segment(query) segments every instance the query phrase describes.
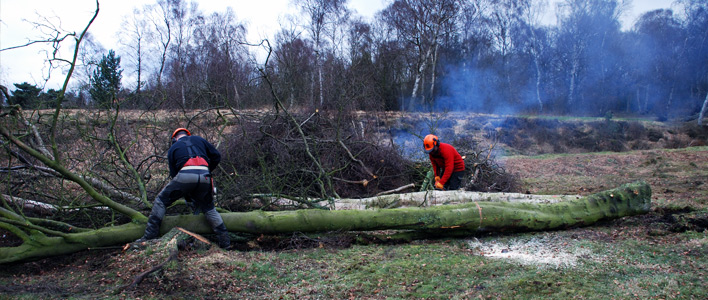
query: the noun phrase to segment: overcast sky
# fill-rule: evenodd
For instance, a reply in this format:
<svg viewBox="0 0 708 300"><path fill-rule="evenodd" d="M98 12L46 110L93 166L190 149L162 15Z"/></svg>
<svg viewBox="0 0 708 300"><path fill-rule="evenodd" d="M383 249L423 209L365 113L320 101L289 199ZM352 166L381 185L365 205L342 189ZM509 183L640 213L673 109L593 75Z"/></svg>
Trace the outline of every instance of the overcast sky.
<svg viewBox="0 0 708 300"><path fill-rule="evenodd" d="M81 32L93 14L96 0L0 0L0 49L21 45L45 36L26 21L39 21L41 17L51 18L66 31ZM249 40L253 41L272 36L280 27L279 19L288 14L293 14L298 10L290 4L292 0L198 0L199 8L207 14L215 11L224 12L228 6L232 7L238 19L248 24ZM13 83L28 82L34 84L42 84L45 55L42 50L47 50L45 45L0 52L0 83L14 91ZM100 12L89 31L105 49L119 49L116 35L125 16L131 13L134 8L139 8L146 4L153 4L157 0L100 0ZM633 0L633 10L623 18L624 27L629 26L641 13L658 8L669 8L673 0ZM369 18L376 12L382 9L390 0L348 0L349 7L362 16ZM59 80L54 80L47 86L51 88L59 88ZM53 79L63 79L63 74L54 74ZM554 20L555 16L549 16L548 20ZM57 21L56 16L62 21ZM551 0L552 3L559 0Z"/></svg>

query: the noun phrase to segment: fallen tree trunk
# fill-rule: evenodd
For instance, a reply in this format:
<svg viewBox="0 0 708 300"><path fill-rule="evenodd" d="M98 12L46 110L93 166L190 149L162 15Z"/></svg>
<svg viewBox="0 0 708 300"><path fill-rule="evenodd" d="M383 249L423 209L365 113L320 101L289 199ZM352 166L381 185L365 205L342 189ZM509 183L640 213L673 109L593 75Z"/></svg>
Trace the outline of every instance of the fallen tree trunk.
<svg viewBox="0 0 708 300"><path fill-rule="evenodd" d="M538 195L515 193L492 193L465 191L460 190L456 191L447 191L432 190L426 191L389 195L383 194L375 197L358 199L340 199L335 202L335 210L346 210L353 209L358 210L384 208L417 207L457 204L473 202L518 202L541 203L552 203L579 199L580 195Z"/></svg>
<svg viewBox="0 0 708 300"><path fill-rule="evenodd" d="M377 194L375 197L355 199L338 199L333 201L333 205L328 201L318 201L318 199L300 199L286 198L282 196L276 197L269 195L255 195L255 197L265 200L269 203L284 207L296 207L305 203L322 208L331 207L335 210L359 210L388 208L411 207L418 207L442 205L457 204L479 201L498 202L516 202L549 203L579 199L582 196L576 195L539 195L515 193L496 193L476 192L459 190L452 191L429 190L425 191L397 194L393 194L388 191ZM401 190L413 187L413 183L393 190Z"/></svg>
<svg viewBox="0 0 708 300"><path fill-rule="evenodd" d="M584 197L573 196L572 200L548 203L475 201L461 204L426 207L413 207L390 209L362 210L324 210L314 209L272 212L258 211L242 213L223 213L222 217L229 231L237 232L276 234L299 232L358 231L393 229L418 230L438 230L442 236L453 229L473 231L486 230L522 231L535 230L548 230L589 225L601 220L647 213L650 209L651 188L646 182L637 182ZM144 225L130 223L124 225L104 228L88 232L74 233L56 237L34 235L19 246L0 248L0 263L15 262L65 254L93 248L124 244L139 238L143 233ZM211 228L203 216L182 215L166 217L160 231L165 233L174 227L181 227L193 232L203 234L211 233Z"/></svg>

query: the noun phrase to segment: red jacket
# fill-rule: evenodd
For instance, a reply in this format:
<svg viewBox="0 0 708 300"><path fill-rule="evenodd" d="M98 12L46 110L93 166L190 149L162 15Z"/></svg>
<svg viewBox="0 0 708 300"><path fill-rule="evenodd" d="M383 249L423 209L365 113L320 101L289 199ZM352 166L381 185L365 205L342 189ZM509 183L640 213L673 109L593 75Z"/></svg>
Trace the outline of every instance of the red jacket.
<svg viewBox="0 0 708 300"><path fill-rule="evenodd" d="M465 167L462 157L452 145L445 143L440 143L438 147L438 151L429 153L429 156L435 175L438 176L438 169L442 167L443 175L440 181L443 185L447 182L453 172L464 171Z"/></svg>

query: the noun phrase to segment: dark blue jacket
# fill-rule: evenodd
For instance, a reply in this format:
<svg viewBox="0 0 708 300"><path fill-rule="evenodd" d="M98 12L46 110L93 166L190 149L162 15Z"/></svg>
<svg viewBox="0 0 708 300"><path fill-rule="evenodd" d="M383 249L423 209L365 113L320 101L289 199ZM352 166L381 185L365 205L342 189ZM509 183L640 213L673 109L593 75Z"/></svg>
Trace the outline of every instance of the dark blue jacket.
<svg viewBox="0 0 708 300"><path fill-rule="evenodd" d="M213 171L220 162L221 158L220 152L211 144L201 137L192 135L183 137L173 144L168 151L168 161L171 177L175 177L179 171L190 158L197 157L201 157L207 161L209 171Z"/></svg>

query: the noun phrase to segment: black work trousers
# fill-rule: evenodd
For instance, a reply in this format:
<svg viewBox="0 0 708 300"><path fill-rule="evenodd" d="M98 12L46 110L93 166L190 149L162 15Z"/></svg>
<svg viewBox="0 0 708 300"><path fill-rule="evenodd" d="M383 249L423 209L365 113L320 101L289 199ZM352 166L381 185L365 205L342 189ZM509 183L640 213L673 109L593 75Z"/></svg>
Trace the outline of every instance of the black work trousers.
<svg viewBox="0 0 708 300"><path fill-rule="evenodd" d="M465 171L458 171L452 173L450 178L448 180L444 185L444 190L456 190L460 189ZM444 173L444 171L440 173L440 177L442 177Z"/></svg>

